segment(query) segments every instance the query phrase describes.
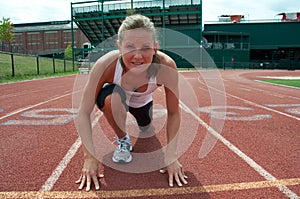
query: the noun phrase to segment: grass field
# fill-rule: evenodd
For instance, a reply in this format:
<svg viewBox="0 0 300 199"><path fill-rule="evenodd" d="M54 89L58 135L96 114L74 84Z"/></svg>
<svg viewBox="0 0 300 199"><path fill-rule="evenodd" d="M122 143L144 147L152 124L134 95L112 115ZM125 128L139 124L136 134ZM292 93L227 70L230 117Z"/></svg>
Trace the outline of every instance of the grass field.
<svg viewBox="0 0 300 199"><path fill-rule="evenodd" d="M300 80L262 80L265 82L276 84L288 86L296 87L300 88Z"/></svg>
<svg viewBox="0 0 300 199"><path fill-rule="evenodd" d="M28 56L22 55L18 55L14 54L13 57L14 67L14 71L15 77L12 76L12 58L11 54L4 53L0 53L0 83L10 82L17 81L40 78L52 76L57 76L70 74L78 72L77 70L73 71L73 66L71 61L67 61L56 59L41 57Z"/></svg>

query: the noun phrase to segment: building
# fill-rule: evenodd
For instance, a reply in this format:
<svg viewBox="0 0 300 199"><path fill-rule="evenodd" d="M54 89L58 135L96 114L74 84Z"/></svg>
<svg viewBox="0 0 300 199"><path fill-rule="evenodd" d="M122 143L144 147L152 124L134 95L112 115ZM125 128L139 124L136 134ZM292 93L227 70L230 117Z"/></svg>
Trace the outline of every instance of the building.
<svg viewBox="0 0 300 199"><path fill-rule="evenodd" d="M71 22L67 20L66 21L62 21L40 22L32 23L14 24L14 29L13 29L15 41L11 44L6 44L4 42L0 48L3 51L24 54L36 55L41 56L55 56L63 53L67 46L72 44L72 39ZM74 44L81 47L84 43L88 42L88 40L79 28L75 25L73 29L74 35L75 41L74 39Z"/></svg>
<svg viewBox="0 0 300 199"><path fill-rule="evenodd" d="M239 20L235 21L222 19L221 21L212 23L205 23L204 28L203 36L205 39L205 46L207 51L213 58L220 69L225 66L233 66L241 68L259 68L282 69L300 69L300 39L299 35L300 31L300 14L288 15L280 13L283 16L282 19L264 20L249 21L243 20Z"/></svg>

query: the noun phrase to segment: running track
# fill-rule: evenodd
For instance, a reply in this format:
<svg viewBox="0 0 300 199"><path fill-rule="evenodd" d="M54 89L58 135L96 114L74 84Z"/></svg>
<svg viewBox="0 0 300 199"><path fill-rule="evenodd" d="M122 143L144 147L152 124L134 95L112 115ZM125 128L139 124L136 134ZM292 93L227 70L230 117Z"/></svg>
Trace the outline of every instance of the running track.
<svg viewBox="0 0 300 199"><path fill-rule="evenodd" d="M189 182L188 186L169 188L167 184L167 176L155 171L140 174L123 172L100 164L99 170L106 177L101 180L101 191L78 191L75 182L79 176L82 165L81 141L78 137L74 122L77 110L72 108L72 100L74 84L76 76L71 76L38 80L0 85L0 155L1 159L0 166L1 179L0 184L0 198L159 198L299 198L300 192L300 89L271 85L255 81L267 76L300 76L300 71L255 71L237 70L235 71L220 71L220 77L216 71L189 72L181 72L182 76L192 88L199 107L188 107L188 96L186 92L183 97L186 101L181 101L182 115L185 126L185 131L194 134L193 138L180 160L184 166ZM153 137L139 141L135 140L135 151L151 150L165 144L165 131L163 127L157 134L157 139ZM98 122L109 138L113 138L113 133L102 116L98 114L95 118L95 126ZM164 106L163 89L158 89L154 94L154 103L160 108ZM212 100L212 95L219 99L226 101ZM77 86L75 92L81 91ZM156 121L164 121L162 117Z"/></svg>

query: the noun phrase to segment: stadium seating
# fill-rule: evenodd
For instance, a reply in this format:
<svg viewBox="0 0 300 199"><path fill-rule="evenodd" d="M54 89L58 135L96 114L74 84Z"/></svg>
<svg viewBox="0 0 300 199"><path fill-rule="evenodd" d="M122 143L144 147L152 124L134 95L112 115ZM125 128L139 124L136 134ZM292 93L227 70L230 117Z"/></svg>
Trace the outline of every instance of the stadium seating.
<svg viewBox="0 0 300 199"><path fill-rule="evenodd" d="M96 45L100 43L104 40L117 34L118 29L123 19L129 14L136 13L140 13L151 18L151 19L157 27L177 25L198 25L202 26L201 15L201 4L194 4L192 5L169 5L164 8L161 6L143 7L139 7L132 9L111 9L105 12L100 11L98 7L90 7L87 9L81 8L77 8L73 13L73 19L77 26L81 29L92 44Z"/></svg>

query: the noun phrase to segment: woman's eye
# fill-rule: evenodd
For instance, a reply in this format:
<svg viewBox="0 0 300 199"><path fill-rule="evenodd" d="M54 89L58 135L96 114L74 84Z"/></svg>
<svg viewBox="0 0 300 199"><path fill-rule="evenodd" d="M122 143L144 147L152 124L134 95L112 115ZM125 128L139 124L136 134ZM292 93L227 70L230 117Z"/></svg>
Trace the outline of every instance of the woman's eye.
<svg viewBox="0 0 300 199"><path fill-rule="evenodd" d="M131 51L136 49L133 47L135 46L129 45L125 47L127 48L127 49Z"/></svg>
<svg viewBox="0 0 300 199"><path fill-rule="evenodd" d="M144 47L143 46L142 51L147 52L152 50L152 48L150 47Z"/></svg>

